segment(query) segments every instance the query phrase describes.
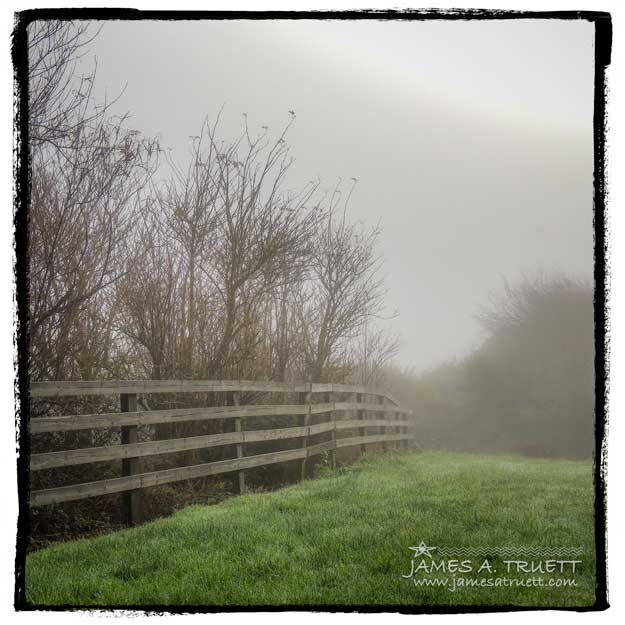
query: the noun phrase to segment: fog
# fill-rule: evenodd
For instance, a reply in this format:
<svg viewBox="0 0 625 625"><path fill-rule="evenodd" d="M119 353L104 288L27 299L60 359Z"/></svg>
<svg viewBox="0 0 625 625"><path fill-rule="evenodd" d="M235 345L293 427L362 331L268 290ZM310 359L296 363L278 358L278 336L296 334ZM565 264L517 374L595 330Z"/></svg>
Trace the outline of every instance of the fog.
<svg viewBox="0 0 625 625"><path fill-rule="evenodd" d="M484 338L473 315L502 283L502 277L512 280L541 271L588 277L592 272L592 188L593 24L554 20L385 22L341 21L106 22L82 63L85 71L98 61L97 99L106 92L109 98L124 90L114 108L132 113L131 127L159 138L179 162L188 158L190 136L198 134L204 117L214 120L223 106L219 133L228 141L240 135L245 112L250 128L279 132L293 110L297 116L287 138L296 159L286 184L295 190L318 176L324 188L333 189L340 178L348 191L351 177L358 178L349 206L351 219L382 226L381 251L385 261L387 314L396 316L386 323L403 338L397 364L423 369L469 353Z"/></svg>
<svg viewBox="0 0 625 625"><path fill-rule="evenodd" d="M406 467L415 450L569 458L588 462L594 452L593 215L593 26L580 21L339 21L105 22L99 25L51 20L30 24L28 47L28 359L20 363L32 384L20 464L28 480L31 538L34 545L144 522L193 503L213 504L234 493L259 492L332 472L366 454L405 449L397 467ZM528 484L523 464L520 493L537 492L537 509L544 509L543 491ZM465 474L476 484L474 465L467 461Z"/></svg>

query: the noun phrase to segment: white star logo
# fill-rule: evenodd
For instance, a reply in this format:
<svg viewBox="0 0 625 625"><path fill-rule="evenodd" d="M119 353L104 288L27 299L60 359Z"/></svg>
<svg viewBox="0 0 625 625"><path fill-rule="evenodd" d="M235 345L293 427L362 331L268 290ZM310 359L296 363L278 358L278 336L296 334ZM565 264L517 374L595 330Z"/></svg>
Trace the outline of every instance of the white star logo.
<svg viewBox="0 0 625 625"><path fill-rule="evenodd" d="M410 549L414 551L413 559L421 555L426 555L432 559L431 551L436 550L436 547L429 547L422 541L418 547L410 547Z"/></svg>

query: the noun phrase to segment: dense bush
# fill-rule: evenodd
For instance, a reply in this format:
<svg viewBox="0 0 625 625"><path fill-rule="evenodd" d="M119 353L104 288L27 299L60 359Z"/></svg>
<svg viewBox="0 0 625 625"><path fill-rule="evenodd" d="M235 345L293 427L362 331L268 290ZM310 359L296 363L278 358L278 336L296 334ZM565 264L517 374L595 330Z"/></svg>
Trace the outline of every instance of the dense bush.
<svg viewBox="0 0 625 625"><path fill-rule="evenodd" d="M594 417L594 378L593 299L592 286L588 283L564 277L548 278L541 277L533 281L526 280L513 287L506 284L504 291L478 318L488 332L488 338L471 356L462 361L441 366L421 376L394 371L390 376L397 394L412 407L418 420L422 443L426 447L498 452L510 451L539 456L586 457L592 454Z"/></svg>

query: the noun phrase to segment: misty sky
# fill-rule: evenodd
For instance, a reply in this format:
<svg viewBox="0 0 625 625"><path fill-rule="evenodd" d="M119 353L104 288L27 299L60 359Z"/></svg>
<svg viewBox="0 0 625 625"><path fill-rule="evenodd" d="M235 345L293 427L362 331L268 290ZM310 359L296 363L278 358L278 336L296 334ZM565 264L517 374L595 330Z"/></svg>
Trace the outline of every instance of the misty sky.
<svg viewBox="0 0 625 625"><path fill-rule="evenodd" d="M289 108L298 115L288 137L296 160L287 182L295 189L320 176L323 188L333 188L341 176L346 186L352 176L359 180L350 202L351 219L383 225L381 251L385 259L388 310L400 313L389 325L403 337L398 364L423 368L466 354L483 338L473 315L502 284L502 278L513 280L542 271L592 277L592 187L593 25L582 21L537 20L385 22L385 21L338 21L106 22L90 53L98 58L98 94L114 95L127 85L117 108L134 114L129 126L159 137L180 162L187 158L189 135L198 135L204 117L214 120L223 104L221 136L233 140L241 131L245 111L252 129L267 125L276 132L289 121Z"/></svg>

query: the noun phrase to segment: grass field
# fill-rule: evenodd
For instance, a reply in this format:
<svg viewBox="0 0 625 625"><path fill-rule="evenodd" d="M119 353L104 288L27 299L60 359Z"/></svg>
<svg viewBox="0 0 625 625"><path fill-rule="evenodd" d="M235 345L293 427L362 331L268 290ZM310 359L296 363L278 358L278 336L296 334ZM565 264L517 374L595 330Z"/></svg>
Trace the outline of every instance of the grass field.
<svg viewBox="0 0 625 625"><path fill-rule="evenodd" d="M57 545L28 555L26 570L27 602L37 605L242 605L468 605L587 606L595 603L592 470L591 463L501 456L437 453L390 452L383 456L368 457L347 469L271 493L238 496L215 506L192 506L168 518L106 536ZM573 574L568 564L561 573L516 573L505 560L544 562L548 559L581 561ZM529 548L583 548L580 556L562 558L535 551ZM500 585L492 580L504 577L514 584L541 577L545 585ZM449 571L453 559L471 562L472 572ZM446 571L414 570L421 561L425 568L445 560ZM418 555L413 549L422 542L439 549ZM573 579L575 586L557 586L549 579ZM477 582L484 586L458 587L458 579ZM418 585L425 579L443 579L436 585ZM522 547L511 556L497 548ZM492 568L476 572L486 559ZM477 551L459 551L470 547Z"/></svg>

